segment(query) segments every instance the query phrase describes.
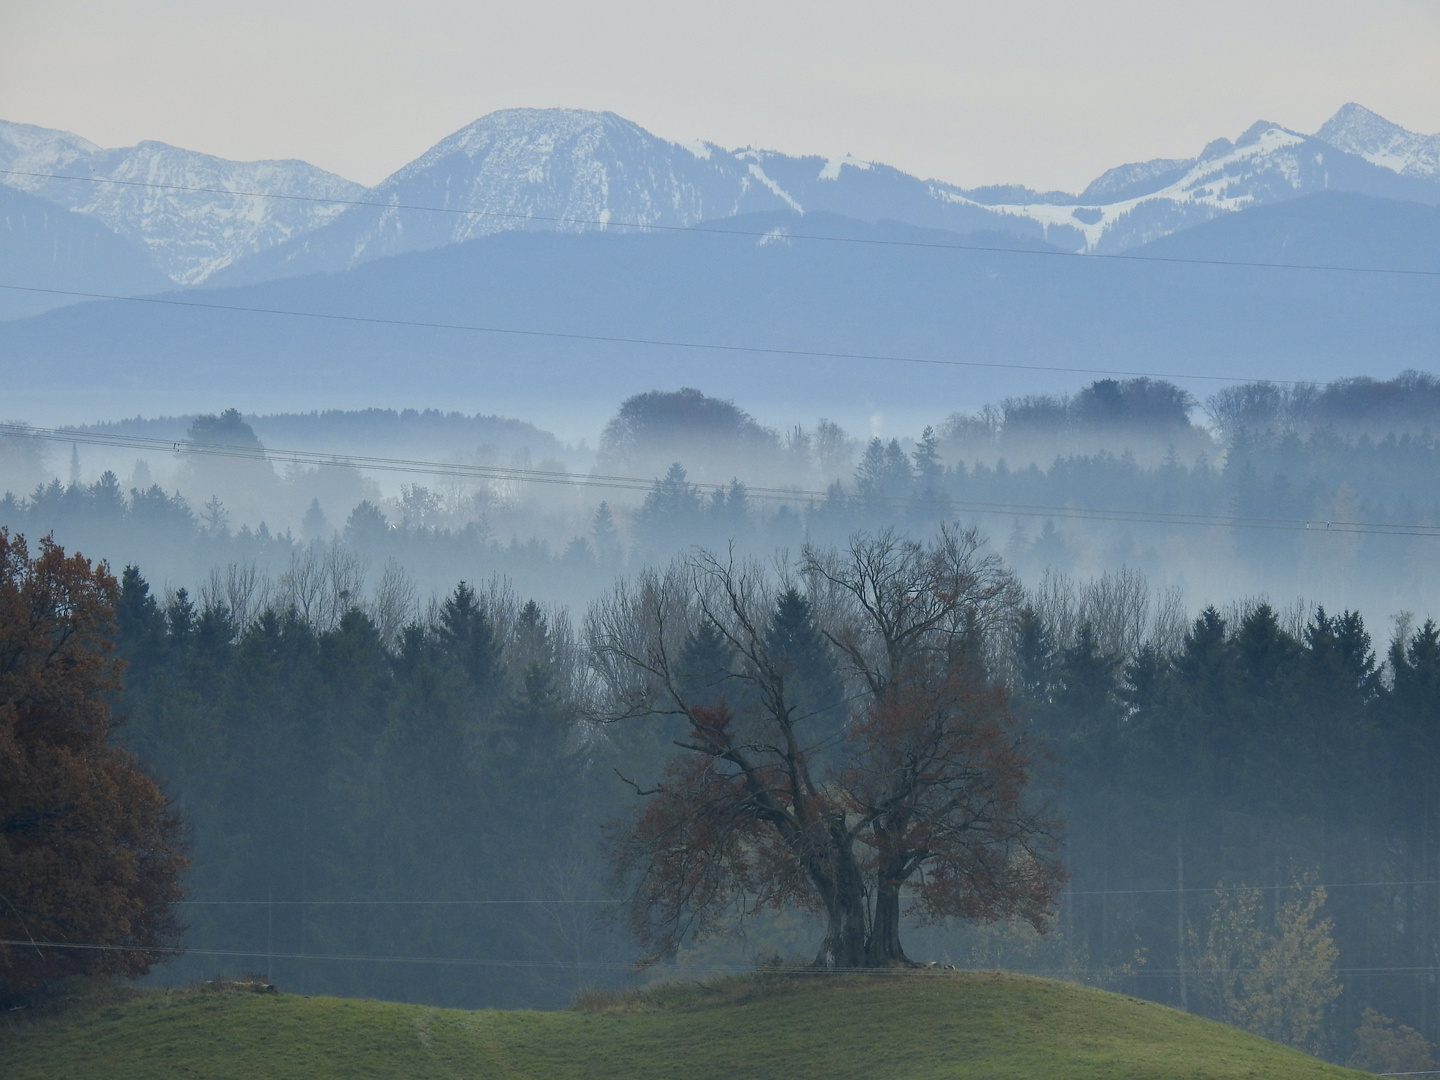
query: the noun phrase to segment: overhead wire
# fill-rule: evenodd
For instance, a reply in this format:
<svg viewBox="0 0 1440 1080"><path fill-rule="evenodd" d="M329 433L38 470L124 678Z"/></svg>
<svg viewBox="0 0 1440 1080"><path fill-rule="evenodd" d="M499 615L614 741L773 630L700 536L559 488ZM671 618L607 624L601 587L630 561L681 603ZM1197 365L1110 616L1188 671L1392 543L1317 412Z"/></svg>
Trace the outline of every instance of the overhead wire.
<svg viewBox="0 0 1440 1080"><path fill-rule="evenodd" d="M177 299L173 295L139 296L0 283L0 289L69 297L338 322L356 324L586 342L805 359L824 359L950 367L1116 376L1233 383L1258 381L1247 376L1164 372L1106 368L921 357L892 354L732 344L482 325L323 312ZM1263 381L1287 385L1296 384L1297 380L1271 379Z"/></svg>
<svg viewBox="0 0 1440 1080"><path fill-rule="evenodd" d="M13 283L0 283L3 289L84 299L146 303L356 323L695 350L775 355L812 359L833 359L994 369L1228 382L1252 382L1254 377L951 359L671 340L621 335L608 335L341 314L184 300L163 296L128 296L114 293L29 286ZM369 206L466 215L491 216L565 224L765 237L772 233L697 226L669 226L640 222L560 217L364 200L327 199L320 197L131 181L19 170L0 170L0 174L160 189L315 202L338 205ZM1076 258L1355 273L1379 273L1440 278L1440 271L1232 260L1211 260L1116 253L1083 253L996 246L842 237L786 232L787 238L872 245L1062 256ZM1269 380L1287 385L1297 380Z"/></svg>
<svg viewBox="0 0 1440 1080"><path fill-rule="evenodd" d="M82 951L104 951L169 955L189 955L228 958L259 958L322 961L429 964L451 966L482 966L572 968L578 966L632 970L633 963L594 961L550 961L441 957L350 954L318 954L283 952L271 952L267 950L232 950L198 949L175 946L113 945L98 943L74 943L43 940L32 944L36 949L64 949ZM0 939L0 946L22 946L31 947L32 943L13 939Z"/></svg>
<svg viewBox="0 0 1440 1080"><path fill-rule="evenodd" d="M249 899L245 900L188 900L176 901L176 905L191 906L256 906L297 907L404 906L514 906L537 905L612 905L620 901L600 899L511 899L379 900L270 900Z"/></svg>
<svg viewBox="0 0 1440 1080"><path fill-rule="evenodd" d="M373 963L401 963L426 965L564 969L585 968L634 971L634 963L619 961L587 960L548 960L356 954L343 953L325 954L228 949L205 949L168 946L113 945L98 943L74 943L43 940L33 943L35 949L124 952L179 956L186 955L221 958ZM1182 968L1138 968L1119 973L1109 968L1026 968L1018 973L1054 976L1099 976L1119 979L1192 976L1216 973L1225 970L1198 966ZM850 967L784 969L784 975L828 977L837 975L910 976L928 969L929 965L921 969ZM1428 975L1440 971L1440 965L1378 965L1370 966L1333 967L1327 970L1339 975ZM735 973L735 966L686 967L684 972L698 974ZM1314 973L1314 967L1278 967L1266 969L1273 973ZM31 948L32 943L19 939L0 939L0 946ZM946 970L999 970L994 968L970 969L945 965Z"/></svg>
<svg viewBox="0 0 1440 1080"><path fill-rule="evenodd" d="M422 475L457 476L477 480L542 484L649 492L658 481L654 478L599 473L581 474L558 471L289 449L214 444L0 422L0 437L67 443L319 467L348 467L361 470ZM1440 525L1370 521L1309 519L1115 509L1055 504L1030 504L892 495L865 496L799 488L742 485L748 498L820 506L838 500L847 505L872 505L891 510L923 510L1026 518L1051 517L1149 525L1440 538Z"/></svg>
<svg viewBox="0 0 1440 1080"><path fill-rule="evenodd" d="M229 900L177 900L177 905L198 906L355 907L378 906L517 906L540 905L614 905L625 901L599 898L571 899L542 898L538 899L338 900L279 900L257 899ZM1440 886L1440 880L1376 880L1378 881L1295 883L1276 885L1232 885L1128 889L1064 890L1062 897L1090 896L1164 895L1261 891L1312 891L1319 888L1328 891L1351 888L1411 888Z"/></svg>
<svg viewBox="0 0 1440 1080"><path fill-rule="evenodd" d="M1254 381L1253 376L1226 375L970 360L674 340L623 335L609 335L331 313L177 299L172 296L130 296L114 293L29 286L12 283L0 283L2 289L83 299L117 301L364 324L679 349L793 357L940 366L1240 383ZM772 234L689 226L665 226L638 222L556 217L360 200L335 200L319 197L132 181L17 170L0 170L0 174L149 188L317 202L340 205L373 206L459 214L508 217L564 223L764 237ZM1143 261L1369 273L1387 273L1440 278L1440 272L1409 269L1189 259L1128 254L1092 254L980 245L947 244L786 233L793 238L887 246L923 247ZM1271 383L1292 384L1297 380L1269 379Z"/></svg>
<svg viewBox="0 0 1440 1080"><path fill-rule="evenodd" d="M1254 885L1171 887L1132 889L1066 890L1065 896L1171 895L1186 893L1218 893L1264 891L1289 891L1323 889L1327 891L1350 888L1385 888L1431 887L1440 885L1440 881L1431 880L1421 881L1384 880L1377 881L1326 883L1294 883L1279 885Z"/></svg>
<svg viewBox="0 0 1440 1080"><path fill-rule="evenodd" d="M356 954L319 954L286 952L207 949L3 939L0 946L101 951L120 951L236 958L265 957L275 959L338 962L405 963L469 966L629 968L633 965L607 961L549 961ZM624 901L609 899L583 899L531 898L492 900L190 900L177 902L177 906L305 907L518 906L547 905L616 906ZM1136 889L1066 890L1065 897L1158 894L1225 893L1239 891L1280 891L1374 887L1398 888L1438 886L1440 881L1382 880L1363 882L1308 883L1266 886L1233 886ZM1333 969L1339 974L1428 974L1440 969L1423 966L1372 966ZM1142 968L1126 973L1126 977L1175 977L1182 973L1179 969ZM1030 974L1115 974L1107 969L1076 969L1064 968ZM826 973L872 973L872 968L826 969ZM1203 969L1192 967L1184 969L1186 975L1205 974Z"/></svg>
<svg viewBox="0 0 1440 1080"><path fill-rule="evenodd" d="M593 227L730 236L765 239L777 235L772 231L759 231L698 225L675 225L618 219L544 215L526 212L436 206L387 200L337 198L140 181L0 168L1 175L113 185L149 189L314 203L329 206L365 207ZM1207 259L1118 253L1075 252L1062 250L930 241L851 237L785 231L784 239L878 246L1091 259L1195 265L1440 277L1440 270L1284 263L1264 261Z"/></svg>

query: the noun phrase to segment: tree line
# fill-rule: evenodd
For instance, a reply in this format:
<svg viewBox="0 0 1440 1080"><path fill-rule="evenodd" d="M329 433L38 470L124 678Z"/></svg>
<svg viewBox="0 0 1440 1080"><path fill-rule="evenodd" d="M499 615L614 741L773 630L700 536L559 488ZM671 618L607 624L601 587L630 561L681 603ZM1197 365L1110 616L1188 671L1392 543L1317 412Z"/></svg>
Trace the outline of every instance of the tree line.
<svg viewBox="0 0 1440 1080"><path fill-rule="evenodd" d="M1440 940L1440 825L1438 814L1440 627L1401 618L1390 641L1377 647L1357 612L1278 611L1260 600L1204 610L1183 632L1124 633L1136 624L1134 586L1110 579L1107 604L1034 596L1017 621L1012 682L1018 708L1055 752L1054 792L1068 825L1066 860L1072 875L1058 927L1083 962L1133 993L1243 1021L1266 1002L1273 1012L1262 1033L1316 1049L1347 1052L1366 1009L1403 1021L1435 1040L1440 1017L1433 958ZM1262 950L1239 939L1290 923L1292 946L1323 919L1333 928L1333 971L1315 937L1246 994L1235 989ZM1307 928L1295 909L1313 903Z"/></svg>
<svg viewBox="0 0 1440 1080"><path fill-rule="evenodd" d="M74 460L69 484L58 478L0 497L0 522L34 537L53 532L61 542L120 565L142 559L157 582L197 592L213 568L236 564L277 580L311 544L344 544L378 576L392 557L426 593L446 590L455 580L501 573L550 603L589 598L615 570L663 560L688 545L720 546L733 540L756 553L814 542L839 543L853 531L896 525L923 532L961 513L1003 540L1006 558L1026 575L1127 565L1198 587L1243 574L1243 588L1283 595L1323 579L1339 605L1381 610L1413 605L1395 579L1432 592L1424 536L1396 535L1397 526L1434 525L1440 512L1435 428L1428 419L1440 394L1432 377L1408 373L1392 381L1348 379L1323 387L1250 384L1221 392L1208 403L1214 434L1190 420L1197 403L1174 385L1153 379L1099 380L1071 396L1015 398L973 415L958 414L912 438L856 440L831 421L782 433L764 427L735 405L689 389L636 395L623 404L601 438L597 469L656 479L644 496L597 496L578 487L441 480L407 483L388 499L357 470L341 464L288 469L282 477L266 461L185 455L174 478L190 497L154 485L141 462L127 484L110 472L84 484ZM251 426L233 410L193 421L181 446L220 443L264 452ZM36 452L32 440L0 439L0 459ZM1249 527L1275 518L1322 528ZM1364 522L1364 530L1335 533L1333 522Z"/></svg>
<svg viewBox="0 0 1440 1080"><path fill-rule="evenodd" d="M925 433L912 448L876 439L866 445L850 478L818 498L757 498L740 479L712 486L694 483L683 463L670 463L637 506L607 500L577 508L577 535L544 537L554 523L520 514L509 537L502 538L509 510L482 521L448 525L438 492L407 484L402 507L360 498L341 521L278 534L265 526L230 528L220 505L198 508L157 486L125 492L112 473L90 484L50 482L24 497L0 497L0 522L27 535L54 534L61 542L121 565L143 559L160 582L198 592L215 568L251 568L274 583L314 548L343 546L376 582L392 559L424 593L446 589L457 579L501 574L551 603L591 597L614 572L666 559L689 545L720 546L732 541L756 553L813 542L841 542L851 531L897 525L921 532L955 516L957 507L1001 540L1006 557L1020 571L1034 577L1047 567L1069 572L1124 563L1158 578L1234 579L1237 568L1246 588L1280 594L1305 592L1307 582L1326 581L1340 604L1381 610L1412 605L1397 580L1428 593L1437 587L1428 570L1427 537L1386 532L1390 526L1424 525L1440 520L1436 441L1426 434L1348 440L1324 430L1307 436L1240 433L1221 464L1169 454L1152 466L1106 452L1057 458L1047 467L1009 468L1004 461L943 464L940 436ZM1320 530L1249 528L1244 523L1278 518L1321 525ZM1323 527L1334 521L1369 523L1362 531L1337 533ZM1176 514L1214 519L1214 525L1176 523ZM1096 508L1129 520L1089 520Z"/></svg>
<svg viewBox="0 0 1440 1080"><path fill-rule="evenodd" d="M566 614L520 600L504 587L461 585L387 641L371 617L355 606L319 630L293 606L268 605L242 630L220 599L197 604L181 590L161 604L133 566L121 574L116 606L117 649L128 665L120 737L157 775L191 833L194 862L183 912L194 952L177 969L193 977L234 963L207 959L205 950L248 954L250 964L294 989L473 1005L562 1004L582 986L608 978L627 959L616 935L600 918L607 898L596 825L616 812L618 799L576 713L577 644ZM409 961L303 960L299 957L381 956Z"/></svg>

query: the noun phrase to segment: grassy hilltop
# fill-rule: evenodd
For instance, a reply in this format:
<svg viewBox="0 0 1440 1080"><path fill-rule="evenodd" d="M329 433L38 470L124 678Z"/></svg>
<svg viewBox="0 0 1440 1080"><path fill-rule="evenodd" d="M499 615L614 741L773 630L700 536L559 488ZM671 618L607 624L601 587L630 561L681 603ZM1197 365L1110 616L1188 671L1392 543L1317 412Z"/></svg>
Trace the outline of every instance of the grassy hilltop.
<svg viewBox="0 0 1440 1080"><path fill-rule="evenodd" d="M210 1080L339 1080L551 1080L674 1080L768 1080L926 1080L930 1078L1117 1080L1362 1077L1232 1028L1128 997L1050 980L996 973L926 972L902 977L728 979L702 987L669 987L571 1012L465 1011L361 1000L225 992L134 990L55 1014L12 1019L0 1027L0 1071L9 1080L155 1080L188 1076Z"/></svg>

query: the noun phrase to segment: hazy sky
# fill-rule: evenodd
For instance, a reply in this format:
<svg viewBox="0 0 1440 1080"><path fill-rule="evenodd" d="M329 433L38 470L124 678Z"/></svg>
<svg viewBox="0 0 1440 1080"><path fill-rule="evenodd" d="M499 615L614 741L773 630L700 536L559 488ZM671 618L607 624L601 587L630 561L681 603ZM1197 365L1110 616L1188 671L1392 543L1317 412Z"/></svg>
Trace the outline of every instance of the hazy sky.
<svg viewBox="0 0 1440 1080"><path fill-rule="evenodd" d="M1077 190L1108 166L1153 156L1191 156L1213 137L1235 135L1259 118L1311 132L1345 101L1356 100L1414 131L1440 131L1440 0L1211 0L1207 3L1156 0L1008 0L1002 3L737 0L721 4L674 0L485 2L337 0L0 0L0 118L72 130L106 146L156 139L233 158L300 157L361 182L375 182L478 115L513 105L610 109L666 137L868 158L968 186L999 181Z"/></svg>

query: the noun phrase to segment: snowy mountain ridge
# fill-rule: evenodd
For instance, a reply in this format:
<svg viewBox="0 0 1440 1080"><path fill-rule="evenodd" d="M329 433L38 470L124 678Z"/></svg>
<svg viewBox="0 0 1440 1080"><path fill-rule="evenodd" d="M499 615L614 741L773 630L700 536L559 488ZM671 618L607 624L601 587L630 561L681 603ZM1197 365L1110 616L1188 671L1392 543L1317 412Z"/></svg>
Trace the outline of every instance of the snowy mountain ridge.
<svg viewBox="0 0 1440 1080"><path fill-rule="evenodd" d="M751 212L832 213L873 223L888 220L961 234L999 230L1078 252L1120 252L1232 212L1328 189L1410 201L1440 203L1440 135L1415 135L1356 104L1347 104L1312 137L1263 121L1235 140L1217 139L1192 159L1159 159L1111 168L1078 195L1005 186L968 189L851 157L794 156L750 147L730 151L710 142L669 142L612 113L562 109L511 109L488 114L442 140L370 190L300 161L234 162L154 142L109 150L66 132L0 121L0 181L99 221L148 252L155 265L178 284L237 284L347 268L381 257L458 243L509 230L589 231L655 227L682 228ZM66 174L87 179L57 179L26 174Z"/></svg>
<svg viewBox="0 0 1440 1080"><path fill-rule="evenodd" d="M971 207L950 207L932 198L925 182L890 168L849 159L800 158L748 148L733 152L711 143L678 143L665 140L612 113L554 109L511 109L488 114L450 136L370 190L367 205L352 207L329 225L240 262L215 275L212 285L234 285L305 273L342 270L376 258L472 240L502 231L540 229L574 233L594 229L681 228L747 213L779 210L799 214L818 209L870 220L887 217L965 233L985 228L994 215Z"/></svg>
<svg viewBox="0 0 1440 1080"><path fill-rule="evenodd" d="M967 189L852 157L795 156L750 147L729 151L709 142L679 143L664 140L610 112L516 109L489 114L455 133L372 189L370 197L391 207L354 207L323 228L239 263L216 277L214 284L241 284L302 273L345 269L379 257L455 243L511 229L554 229L566 232L633 227L684 227L752 212L833 213L869 222L889 220L963 234L999 230L1078 252L1119 252L1239 210L1331 189L1440 204L1440 174L1396 167L1397 154L1371 159L1269 122L1256 123L1235 141L1218 138L1193 159L1161 159L1109 169L1079 196L1014 187Z"/></svg>
<svg viewBox="0 0 1440 1080"><path fill-rule="evenodd" d="M1356 103L1347 103L1316 133L1316 137L1344 151L1364 158L1371 163L1406 176L1440 180L1440 134L1420 135L1409 131Z"/></svg>
<svg viewBox="0 0 1440 1080"><path fill-rule="evenodd" d="M1078 197L1074 203L987 204L994 213L1038 222L1045 230L1045 236L1064 247L1075 231L1083 237L1082 251L1121 251L1227 213L1327 188L1328 175L1324 170L1325 148L1304 149L1315 140L1264 122L1255 125L1234 144L1222 139L1209 145L1199 158L1188 161L1162 160L1130 167L1124 188L1141 188L1140 194L1085 206ZM938 197L966 202L966 194L937 188ZM1170 183L1152 191L1146 180Z"/></svg>
<svg viewBox="0 0 1440 1080"><path fill-rule="evenodd" d="M66 132L0 121L0 178L7 184L96 219L148 252L155 266L178 284L196 284L234 261L324 225L345 209L344 203L324 201L364 199L367 189L301 161L235 162L149 140L128 148L106 149ZM55 174L83 179L54 179Z"/></svg>

